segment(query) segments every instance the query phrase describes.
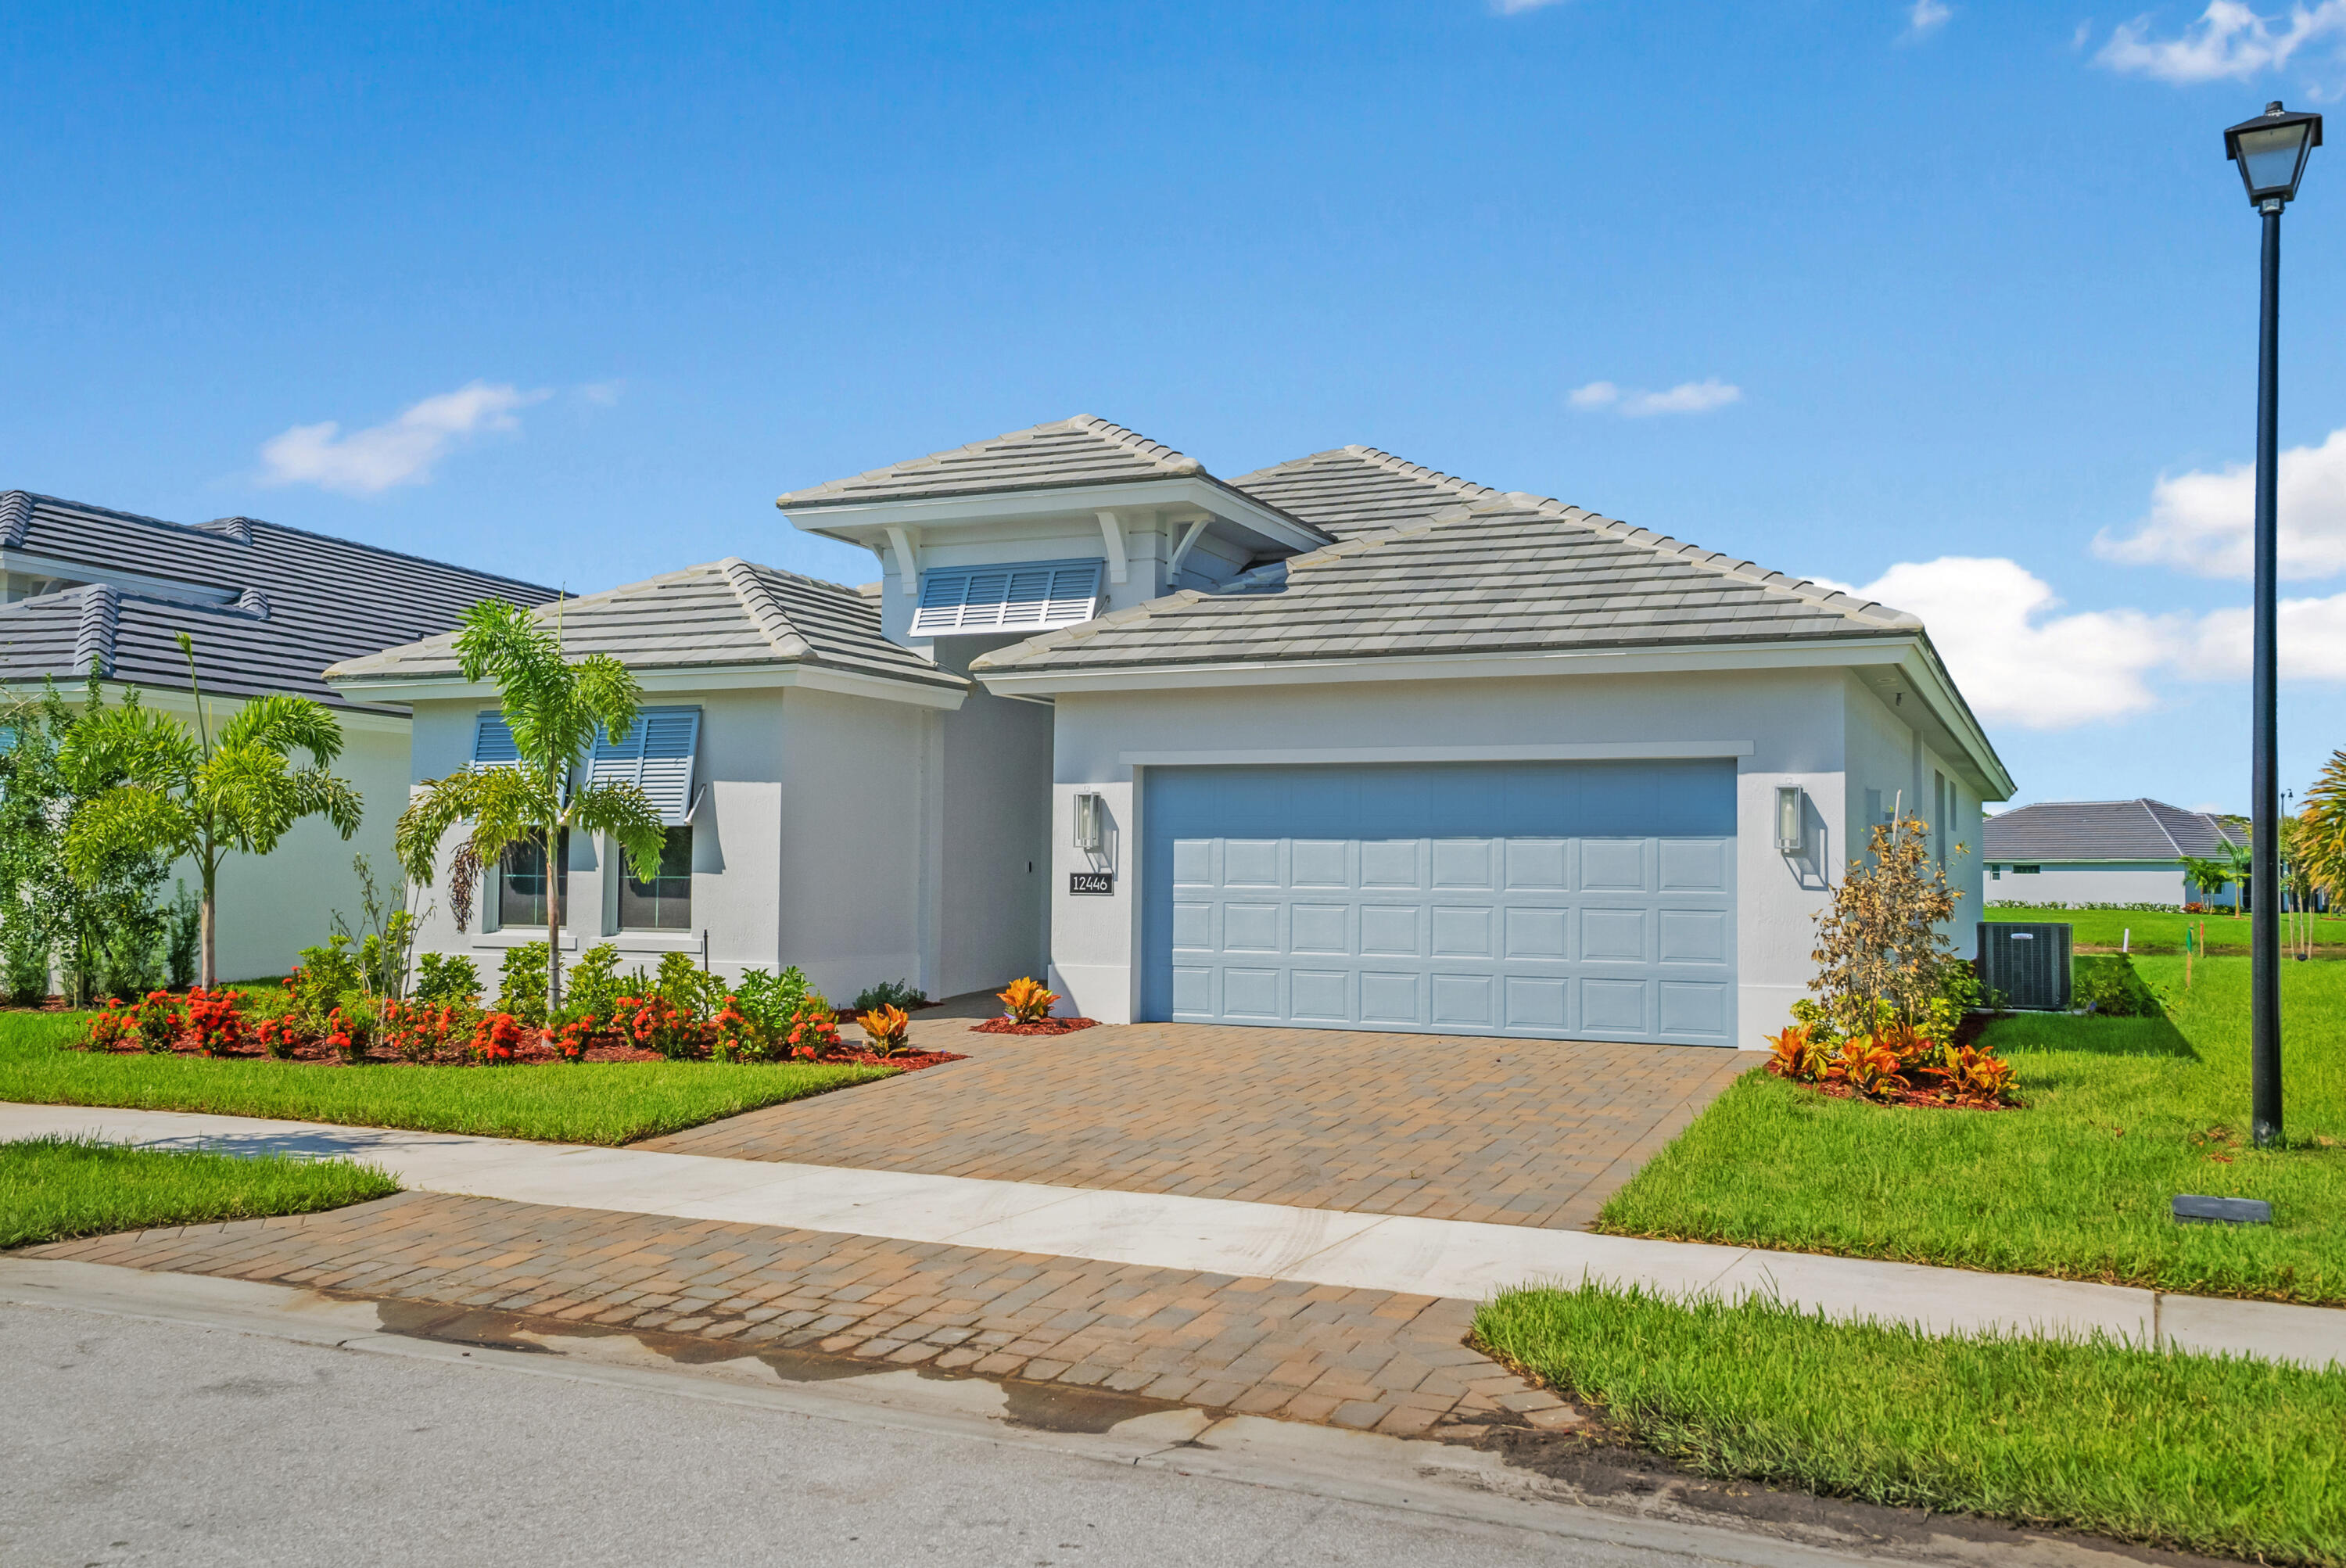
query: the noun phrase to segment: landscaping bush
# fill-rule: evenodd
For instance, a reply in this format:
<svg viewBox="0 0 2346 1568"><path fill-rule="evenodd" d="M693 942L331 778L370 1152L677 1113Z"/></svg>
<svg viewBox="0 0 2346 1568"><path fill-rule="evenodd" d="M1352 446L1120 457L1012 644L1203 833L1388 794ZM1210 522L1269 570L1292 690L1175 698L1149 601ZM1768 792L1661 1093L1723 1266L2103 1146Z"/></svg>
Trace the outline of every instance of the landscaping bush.
<svg viewBox="0 0 2346 1568"><path fill-rule="evenodd" d="M464 955L426 953L418 962L418 977L413 998L415 1002L440 1004L459 1003L469 1004L478 1001L483 983L472 958Z"/></svg>
<svg viewBox="0 0 2346 1568"><path fill-rule="evenodd" d="M2165 1015L2164 999L2140 975L2127 955L2110 956L2079 956L2073 959L2073 1002L2078 1009L2090 1014L2113 1017L2156 1017Z"/></svg>
<svg viewBox="0 0 2346 1568"><path fill-rule="evenodd" d="M505 951L500 975L500 990L493 1009L533 1024L543 1025L546 1019L548 943L541 942L520 944Z"/></svg>
<svg viewBox="0 0 2346 1568"><path fill-rule="evenodd" d="M1012 1022L1024 1024L1042 1022L1049 1017L1051 1009L1059 1000L1059 996L1031 977L1022 977L1011 983L997 998L1005 1004L1006 1017Z"/></svg>
<svg viewBox="0 0 2346 1568"><path fill-rule="evenodd" d="M868 986L859 993L852 1005L852 1011L859 1014L878 1009L891 1007L908 1010L925 1004L928 1000L924 993L907 980L899 979L892 982L882 982Z"/></svg>
<svg viewBox="0 0 2346 1568"><path fill-rule="evenodd" d="M872 1053L883 1058L896 1054L907 1047L910 1017L903 1009L892 1006L882 1006L862 1013L856 1020L863 1031Z"/></svg>

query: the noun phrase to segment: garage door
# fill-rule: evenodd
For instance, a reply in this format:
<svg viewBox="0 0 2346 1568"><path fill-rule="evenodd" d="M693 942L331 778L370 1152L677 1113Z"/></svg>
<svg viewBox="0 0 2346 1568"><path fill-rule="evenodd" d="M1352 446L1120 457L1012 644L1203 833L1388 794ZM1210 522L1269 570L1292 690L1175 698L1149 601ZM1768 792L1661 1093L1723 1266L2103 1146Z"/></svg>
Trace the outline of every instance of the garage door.
<svg viewBox="0 0 2346 1568"><path fill-rule="evenodd" d="M1735 1012L1733 763L1692 761L1148 769L1143 778L1143 1015L1148 1019L1731 1045Z"/></svg>

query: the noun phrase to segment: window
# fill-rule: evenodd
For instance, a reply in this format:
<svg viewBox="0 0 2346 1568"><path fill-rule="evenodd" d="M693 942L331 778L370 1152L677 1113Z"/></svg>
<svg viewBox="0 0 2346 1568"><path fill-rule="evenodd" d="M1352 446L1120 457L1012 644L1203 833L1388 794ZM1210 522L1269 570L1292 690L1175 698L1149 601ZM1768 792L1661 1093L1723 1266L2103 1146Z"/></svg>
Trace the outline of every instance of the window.
<svg viewBox="0 0 2346 1568"><path fill-rule="evenodd" d="M2015 874L2040 874L2042 869L2040 865L2016 865L2012 868Z"/></svg>
<svg viewBox="0 0 2346 1568"><path fill-rule="evenodd" d="M668 828L657 874L647 881L635 876L633 861L624 857L624 874L619 892L618 922L621 931L682 931L691 928L692 830L688 826Z"/></svg>
<svg viewBox="0 0 2346 1568"><path fill-rule="evenodd" d="M923 575L921 596L910 631L916 636L1021 630L1030 631L1074 625L1092 618L1098 596L1103 563L1096 559L969 568L932 568Z"/></svg>
<svg viewBox="0 0 2346 1568"><path fill-rule="evenodd" d="M2004 868L2000 866L1991 866L1989 870L1991 880L2000 881L2003 875Z"/></svg>
<svg viewBox="0 0 2346 1568"><path fill-rule="evenodd" d="M499 862L496 879L500 926L544 927L547 924L546 854L540 842L526 841L510 846ZM557 886L561 895L566 924L569 924L572 912L567 879L567 831L561 836Z"/></svg>

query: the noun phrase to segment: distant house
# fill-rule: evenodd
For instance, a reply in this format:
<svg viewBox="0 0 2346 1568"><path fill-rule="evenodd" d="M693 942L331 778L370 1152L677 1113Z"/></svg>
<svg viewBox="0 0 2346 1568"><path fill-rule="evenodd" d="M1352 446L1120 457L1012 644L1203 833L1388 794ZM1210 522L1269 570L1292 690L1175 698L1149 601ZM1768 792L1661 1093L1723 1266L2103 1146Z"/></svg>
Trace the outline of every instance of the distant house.
<svg viewBox="0 0 2346 1568"><path fill-rule="evenodd" d="M2090 902L2179 904L2206 896L2185 883L2182 862L2187 858L2224 860L2230 846L2248 843L2244 827L2215 814L2182 809L2160 801L2139 798L2127 800L2038 803L1987 818L1983 831L1990 901L2078 904ZM2216 901L2236 902L2242 891L2235 884Z"/></svg>
<svg viewBox="0 0 2346 1568"><path fill-rule="evenodd" d="M321 677L329 663L453 628L466 606L490 596L534 606L558 596L546 587L239 515L189 525L21 491L0 492L0 693L26 696L52 678L74 698L93 674L115 698L136 687L147 707L191 718L188 667L175 638L189 633L204 694L225 715L253 697L278 691L311 697L336 711L345 742L335 769L362 791L365 815L356 840L346 842L321 819L299 822L268 858L232 856L220 874L219 963L225 979L285 973L301 947L324 940L333 910L358 913L352 854L367 852L385 884L397 881L390 840L410 787L410 714L403 706L343 694Z"/></svg>

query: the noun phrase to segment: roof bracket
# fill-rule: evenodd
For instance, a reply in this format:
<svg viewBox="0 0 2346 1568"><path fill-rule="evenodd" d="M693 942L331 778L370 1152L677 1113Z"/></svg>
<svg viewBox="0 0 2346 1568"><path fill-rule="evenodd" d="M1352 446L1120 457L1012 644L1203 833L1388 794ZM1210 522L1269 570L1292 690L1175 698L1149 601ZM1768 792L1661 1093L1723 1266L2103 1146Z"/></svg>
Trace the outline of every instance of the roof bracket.
<svg viewBox="0 0 2346 1568"><path fill-rule="evenodd" d="M1096 513L1102 533L1107 559L1108 579L1111 584L1122 584L1127 581L1127 556L1122 530L1117 511L1102 508Z"/></svg>
<svg viewBox="0 0 2346 1568"><path fill-rule="evenodd" d="M1168 560L1167 568L1168 580L1181 570L1187 556L1213 520L1209 514L1200 514L1189 519L1188 527Z"/></svg>
<svg viewBox="0 0 2346 1568"><path fill-rule="evenodd" d="M916 545L913 531L897 524L889 524L884 527L895 556L900 582L900 592L906 596L917 595L919 571Z"/></svg>

